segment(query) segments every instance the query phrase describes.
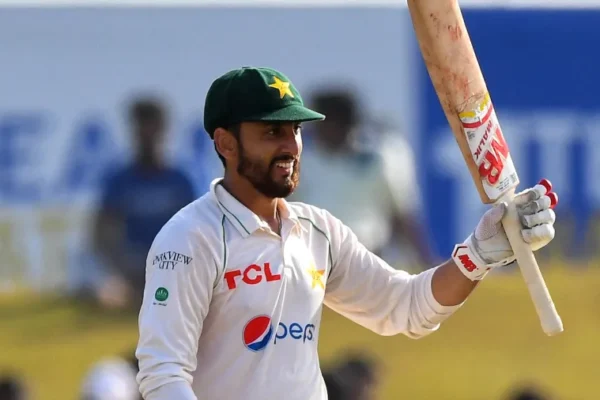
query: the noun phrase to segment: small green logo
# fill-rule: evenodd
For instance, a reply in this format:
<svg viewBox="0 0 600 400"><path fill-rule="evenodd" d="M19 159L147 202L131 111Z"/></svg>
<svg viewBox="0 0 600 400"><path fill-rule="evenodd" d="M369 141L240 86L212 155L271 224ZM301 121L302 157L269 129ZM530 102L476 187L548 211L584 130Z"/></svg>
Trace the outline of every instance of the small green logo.
<svg viewBox="0 0 600 400"><path fill-rule="evenodd" d="M167 289L163 287L160 287L156 290L155 295L155 299L158 301L163 302L168 299L169 293Z"/></svg>

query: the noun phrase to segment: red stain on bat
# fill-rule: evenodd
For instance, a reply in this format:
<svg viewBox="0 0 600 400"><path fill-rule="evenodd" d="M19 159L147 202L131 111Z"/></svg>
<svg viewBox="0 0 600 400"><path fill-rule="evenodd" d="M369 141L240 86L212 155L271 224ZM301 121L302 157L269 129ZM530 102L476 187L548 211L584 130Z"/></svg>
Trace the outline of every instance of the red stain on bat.
<svg viewBox="0 0 600 400"><path fill-rule="evenodd" d="M439 67L441 74L442 85L447 88L452 88L456 89L456 93L460 94L461 99L455 101L460 101L466 103L471 99L472 95L470 88L470 82L468 77L453 71L448 67Z"/></svg>
<svg viewBox="0 0 600 400"><path fill-rule="evenodd" d="M456 102L468 103L472 96L470 88L470 81L468 77L463 74L455 72L454 67L444 67L439 64L435 66L441 71L441 84L448 90L453 87L455 89L450 92L458 93L461 99L455 99ZM443 24L439 17L434 12L430 12L428 16L432 23L434 31L433 33L436 40L438 39L447 32L452 42L457 42L462 39L463 33L462 28L457 24L455 25L451 24L449 25Z"/></svg>
<svg viewBox="0 0 600 400"><path fill-rule="evenodd" d="M456 41L458 41L462 36L462 30L459 25L455 26L450 25L447 27L451 40Z"/></svg>
<svg viewBox="0 0 600 400"><path fill-rule="evenodd" d="M439 38L440 30L440 21L438 17L433 13L430 13L429 16L433 23L435 30L435 37L438 38Z"/></svg>

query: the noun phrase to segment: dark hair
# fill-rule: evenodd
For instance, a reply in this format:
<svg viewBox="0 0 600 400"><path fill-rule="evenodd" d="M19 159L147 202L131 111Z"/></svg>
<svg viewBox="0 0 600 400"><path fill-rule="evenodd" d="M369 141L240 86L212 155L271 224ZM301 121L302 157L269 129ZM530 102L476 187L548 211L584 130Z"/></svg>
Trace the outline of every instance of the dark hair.
<svg viewBox="0 0 600 400"><path fill-rule="evenodd" d="M323 378L326 388L329 400L343 400L347 397L345 391L347 390L341 382L339 382L334 373L329 371L322 372Z"/></svg>
<svg viewBox="0 0 600 400"><path fill-rule="evenodd" d="M166 109L162 102L154 98L146 97L144 98L138 98L132 102L129 108L129 118L131 123L136 124L147 122L163 122L166 118Z"/></svg>
<svg viewBox="0 0 600 400"><path fill-rule="evenodd" d="M542 393L534 388L524 388L517 391L514 391L510 397L510 400L548 400L548 398Z"/></svg>
<svg viewBox="0 0 600 400"><path fill-rule="evenodd" d="M351 380L360 379L372 380L376 378L378 367L378 362L372 357L365 355L358 354L348 355L338 367L338 371Z"/></svg>
<svg viewBox="0 0 600 400"><path fill-rule="evenodd" d="M334 364L323 368L323 376L330 400L346 399L366 382L373 382L377 379L379 364L378 360L373 357L366 354L348 352L345 356Z"/></svg>
<svg viewBox="0 0 600 400"><path fill-rule="evenodd" d="M359 105L357 104L357 100L354 94L350 91L342 89L330 89L317 92L312 96L312 104L315 109L326 115L328 119L334 119L339 120L351 126L357 124L360 119Z"/></svg>
<svg viewBox="0 0 600 400"><path fill-rule="evenodd" d="M240 136L241 126L241 124L237 123L239 124L234 124L226 128L225 129L230 132L239 140ZM224 157L220 154L217 148L216 143L214 143L214 147L216 152L224 167L226 167L226 161Z"/></svg>
<svg viewBox="0 0 600 400"><path fill-rule="evenodd" d="M15 376L10 375L0 376L0 399L15 400L20 400L25 399L25 388L21 380Z"/></svg>

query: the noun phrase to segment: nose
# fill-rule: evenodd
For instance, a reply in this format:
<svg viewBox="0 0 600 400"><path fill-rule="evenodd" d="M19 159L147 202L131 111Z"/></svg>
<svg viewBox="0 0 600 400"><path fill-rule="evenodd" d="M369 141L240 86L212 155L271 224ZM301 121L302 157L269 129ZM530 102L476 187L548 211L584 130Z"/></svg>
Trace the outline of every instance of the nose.
<svg viewBox="0 0 600 400"><path fill-rule="evenodd" d="M295 157L299 155L302 149L302 140L301 135L296 133L293 126L287 127L286 125L284 139L282 145L281 152L289 154Z"/></svg>

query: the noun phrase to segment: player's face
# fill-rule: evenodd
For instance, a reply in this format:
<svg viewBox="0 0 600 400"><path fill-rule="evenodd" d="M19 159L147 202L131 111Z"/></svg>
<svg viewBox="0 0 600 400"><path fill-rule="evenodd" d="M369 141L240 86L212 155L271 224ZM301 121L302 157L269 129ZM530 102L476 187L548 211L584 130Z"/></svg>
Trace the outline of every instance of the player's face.
<svg viewBox="0 0 600 400"><path fill-rule="evenodd" d="M299 182L300 156L302 149L301 127L299 123L276 123L246 122L241 124L239 146L239 159L237 172L249 181L257 191L270 198L281 198L289 196L296 188Z"/></svg>
<svg viewBox="0 0 600 400"><path fill-rule="evenodd" d="M155 152L162 144L164 124L162 120L157 118L155 119L151 119L144 121L139 121L135 128L136 130L136 139L138 143L138 146L142 152Z"/></svg>

